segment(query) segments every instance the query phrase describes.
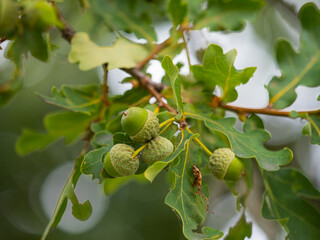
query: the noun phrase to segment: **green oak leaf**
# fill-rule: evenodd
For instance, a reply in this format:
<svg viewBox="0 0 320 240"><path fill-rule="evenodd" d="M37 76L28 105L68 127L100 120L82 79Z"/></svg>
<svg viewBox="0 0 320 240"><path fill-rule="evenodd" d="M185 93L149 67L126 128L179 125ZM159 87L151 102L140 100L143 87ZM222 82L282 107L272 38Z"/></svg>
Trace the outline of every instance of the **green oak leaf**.
<svg viewBox="0 0 320 240"><path fill-rule="evenodd" d="M47 131L49 135L53 136L58 137L64 136L66 143L70 143L77 139L83 132L85 132L89 124L93 120L93 116L89 116L85 114L73 112L57 112L53 113L49 113L44 119L44 124Z"/></svg>
<svg viewBox="0 0 320 240"><path fill-rule="evenodd" d="M245 214L243 213L240 219L235 226L231 227L228 234L224 240L244 240L246 237L251 238L252 230L252 223L248 223L246 220Z"/></svg>
<svg viewBox="0 0 320 240"><path fill-rule="evenodd" d="M20 70L18 69L16 69L13 74L12 78L8 81L2 84L0 84L0 107L3 106L8 103L13 96L23 87L23 77Z"/></svg>
<svg viewBox="0 0 320 240"><path fill-rule="evenodd" d="M44 62L48 60L49 56L47 40L45 40L41 32L34 30L24 29L24 31L20 34L22 35L18 35L16 40L14 40L10 46L7 54L8 58L12 59L16 64L16 65L20 67L21 63L22 56L27 55L29 51L30 52L32 56Z"/></svg>
<svg viewBox="0 0 320 240"><path fill-rule="evenodd" d="M124 144L132 146L135 150L136 150L141 147L144 143L134 142L127 133L122 132L118 132L113 135L113 143L114 145L119 144Z"/></svg>
<svg viewBox="0 0 320 240"><path fill-rule="evenodd" d="M74 217L81 221L85 221L86 220L91 216L92 212L92 206L89 200L88 200L81 204L82 203L79 203L77 196L76 196L73 188L71 188L67 194L72 203L72 213Z"/></svg>
<svg viewBox="0 0 320 240"><path fill-rule="evenodd" d="M237 54L236 50L234 49L224 54L222 49L219 45L211 44L206 50L204 56L202 65L195 65L191 66L191 70L196 80L202 84L205 90L211 92L215 90L216 84L220 87L222 91L221 99L225 102L231 102L237 99L238 95L235 89L236 86L247 83L248 81L253 75L257 67L251 67L240 70L235 69L234 64L235 59Z"/></svg>
<svg viewBox="0 0 320 240"><path fill-rule="evenodd" d="M255 114L251 114L246 120L243 127L244 132L248 132L253 131L257 129L264 129L264 125L263 122L260 117Z"/></svg>
<svg viewBox="0 0 320 240"><path fill-rule="evenodd" d="M76 33L71 42L71 50L69 54L69 61L72 63L79 63L79 68L84 71L92 69L101 65L101 64L108 63L108 68L109 70L117 68L130 68L135 67L137 63L143 59L148 56L148 52L144 46L139 44L134 43L124 38L118 38L112 46L101 47L96 44L90 40L88 34L83 32L78 32L80 33Z"/></svg>
<svg viewBox="0 0 320 240"><path fill-rule="evenodd" d="M137 174L139 175L126 176L114 178L107 178L105 179L103 184L104 192L107 196L112 194L118 190L120 188L126 184L127 184L130 182L135 181L141 183L146 183L147 181L143 174Z"/></svg>
<svg viewBox="0 0 320 240"><path fill-rule="evenodd" d="M52 88L52 97L48 97L41 94L38 94L42 100L49 104L61 107L71 111L78 112L90 115L99 112L102 105L101 97L98 86L93 84L86 86L74 86L62 85L59 91L56 87Z"/></svg>
<svg viewBox="0 0 320 240"><path fill-rule="evenodd" d="M320 72L320 44L317 42L320 37L320 13L318 8L312 3L304 5L300 10L299 17L302 27L302 31L300 39L300 47L297 53L288 42L284 40L277 41L276 50L276 57L282 74L281 77L274 77L270 82L267 87L269 94L269 101L273 106L274 108L281 109L289 106L296 100L297 96L295 89L301 85L309 87L315 87L320 85L320 81L318 79Z"/></svg>
<svg viewBox="0 0 320 240"><path fill-rule="evenodd" d="M143 13L140 9L141 3L137 5L137 1L133 0L123 0L119 1L105 0L96 0L91 2L93 11L98 15L102 17L110 29L116 31L120 31L133 32L138 38L142 38L146 39L150 44L157 39L155 31L153 26L151 26L151 19L149 15L153 13L147 11L151 8L147 8Z"/></svg>
<svg viewBox="0 0 320 240"><path fill-rule="evenodd" d="M260 166L264 169L270 171L274 171L279 169L279 165L283 165L288 164L291 160L293 155L290 149L286 148L282 150L278 151L272 151L265 148L264 143L266 141L271 137L270 133L269 133L263 129L258 128L258 129L244 133L239 131L233 127L236 121L236 118L227 118L215 120L209 118L198 114L190 113L185 112L185 117L192 118L204 121L206 126L210 129L223 133L228 139L230 143L230 147L238 157L243 158L255 158Z"/></svg>
<svg viewBox="0 0 320 240"><path fill-rule="evenodd" d="M105 146L112 145L113 139L112 134L110 132L106 131L97 131L93 137L92 143L93 141L95 145L100 147Z"/></svg>
<svg viewBox="0 0 320 240"><path fill-rule="evenodd" d="M28 129L24 129L21 135L18 139L16 143L16 150L19 155L24 155L32 152L38 150L42 149L49 145L50 143L54 142L57 138L56 136L52 136L48 134L40 133L37 132L33 130Z"/></svg>
<svg viewBox="0 0 320 240"><path fill-rule="evenodd" d="M170 16L172 22L175 27L176 27L183 22L187 14L188 10L188 3L183 0L170 0L168 4L168 8L167 10Z"/></svg>
<svg viewBox="0 0 320 240"><path fill-rule="evenodd" d="M25 129L22 133L18 139L16 143L16 150L18 154L22 155L30 153L34 151L42 149L58 139L63 136L65 137L65 142L68 144L76 140L86 129L94 117L79 113L71 112L56 112L54 113L50 113L45 117L44 122L45 128L48 133L39 133L33 130Z"/></svg>
<svg viewBox="0 0 320 240"><path fill-rule="evenodd" d="M152 182L155 178L166 166L172 162L185 150L186 146L186 145L195 135L186 131L187 130L183 130L180 134L180 139L175 147L175 150L166 158L160 161L158 161L149 166L144 173L145 178Z"/></svg>
<svg viewBox="0 0 320 240"><path fill-rule="evenodd" d="M180 217L182 221L183 226L183 230L184 236L188 239L218 239L223 236L223 232L208 227L204 227L201 232L194 232L202 223L205 220L206 210L205 206L201 202L201 195L197 194L197 190L193 183L194 176L193 176L191 156L189 156L189 142L187 142L185 148L179 156L179 162L176 166L172 167L171 171L175 173L175 181L168 195L166 196L165 203L174 209ZM208 198L208 192L202 187L202 193Z"/></svg>
<svg viewBox="0 0 320 240"><path fill-rule="evenodd" d="M302 133L305 135L310 135L312 144L320 144L320 114L304 114L303 118L307 120L308 122L304 127Z"/></svg>
<svg viewBox="0 0 320 240"><path fill-rule="evenodd" d="M59 223L60 222L65 211L67 206L68 200L69 199L65 196L62 196L59 200L57 204L56 208L52 217L53 221L52 222L52 228L56 227Z"/></svg>
<svg viewBox="0 0 320 240"><path fill-rule="evenodd" d="M221 0L208 0L208 6L204 13L196 18L194 20L195 29L200 29L205 27L209 27L213 31L229 29L232 30L240 30L245 24L246 19L250 21L255 20L258 10L260 10L264 4L264 1L260 0L227 0L229 1Z"/></svg>
<svg viewBox="0 0 320 240"><path fill-rule="evenodd" d="M103 159L106 154L111 150L112 146L113 145L107 145L109 146L102 147L98 149L93 150L89 152L85 155L80 168L82 173L88 175L92 175L92 180L97 179L98 179L99 183L101 183L103 179L101 177L101 172L103 168Z"/></svg>
<svg viewBox="0 0 320 240"><path fill-rule="evenodd" d="M269 172L263 171L262 175L264 180L266 190L263 197L262 216L267 219L272 220L277 220L284 227L288 234L287 238L291 240L310 239L320 239L320 230L319 226L320 220L320 212L318 207L314 204L316 200L320 201L320 193L309 181L306 177L296 170L283 168L276 172Z"/></svg>
<svg viewBox="0 0 320 240"><path fill-rule="evenodd" d="M165 70L166 74L170 80L171 85L173 90L173 92L176 102L178 110L178 114L176 117L178 120L181 119L183 112L183 106L181 92L181 82L178 76L179 76L179 68L175 65L173 64L172 60L169 56L165 56L162 61L161 64L162 68Z"/></svg>
<svg viewBox="0 0 320 240"><path fill-rule="evenodd" d="M205 0L186 0L188 3L188 14L187 19L188 17L189 22L194 21L199 18L203 11L203 7L205 3L206 4L207 1Z"/></svg>
<svg viewBox="0 0 320 240"><path fill-rule="evenodd" d="M55 208L51 218L43 234L41 239L45 239L48 234L50 229L56 227L59 223L64 213L69 199L72 204L72 214L78 219L82 221L86 220L91 216L92 212L92 208L91 204L88 200L81 204L78 200L74 190L76 186L78 180L81 174L80 169L80 164L83 160L83 156L79 156L76 160L74 167L65 184L59 197Z"/></svg>

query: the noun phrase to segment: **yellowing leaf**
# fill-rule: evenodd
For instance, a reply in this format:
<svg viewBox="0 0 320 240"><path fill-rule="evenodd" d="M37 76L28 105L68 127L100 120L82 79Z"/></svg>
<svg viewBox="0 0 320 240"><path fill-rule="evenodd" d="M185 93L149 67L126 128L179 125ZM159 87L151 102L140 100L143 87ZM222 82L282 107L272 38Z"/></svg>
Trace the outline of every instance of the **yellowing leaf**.
<svg viewBox="0 0 320 240"><path fill-rule="evenodd" d="M114 46L101 47L91 41L89 37L86 33L80 32L75 35L72 40L71 45L71 51L69 55L69 61L72 63L79 63L79 68L84 71L92 69L101 65L101 64L108 63L108 69L123 68L128 68L135 67L136 64L147 56L148 52L144 46L139 44L136 44L126 39L122 38L117 39L113 45Z"/></svg>

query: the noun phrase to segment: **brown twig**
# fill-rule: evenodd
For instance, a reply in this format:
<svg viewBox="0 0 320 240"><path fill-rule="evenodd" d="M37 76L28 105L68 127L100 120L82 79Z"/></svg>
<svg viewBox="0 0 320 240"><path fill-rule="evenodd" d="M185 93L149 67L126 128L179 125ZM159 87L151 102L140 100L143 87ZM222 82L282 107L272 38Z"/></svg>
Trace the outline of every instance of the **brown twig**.
<svg viewBox="0 0 320 240"><path fill-rule="evenodd" d="M128 69L122 68L121 70L125 71L126 72L132 76L138 79L142 85L146 87L150 85L159 93L164 89L164 85L159 83L156 83L151 80L149 76L144 73L137 68L132 68Z"/></svg>
<svg viewBox="0 0 320 240"><path fill-rule="evenodd" d="M105 106L106 107L110 106L110 103L108 99L108 83L107 85L108 79L108 68L107 70L108 64L107 63L102 65L102 66L104 73L104 77L103 84L102 89L103 87L102 100Z"/></svg>
<svg viewBox="0 0 320 240"><path fill-rule="evenodd" d="M55 8L59 19L63 24L63 28L59 28L59 29L61 33L62 37L70 43L71 43L71 39L74 37L75 33L75 32L68 22L66 20L59 9L54 1L51 2L51 3Z"/></svg>
<svg viewBox="0 0 320 240"><path fill-rule="evenodd" d="M149 76L145 74L136 68L133 68L129 69L121 69L134 77L135 77L140 81L143 86L147 88L150 93L156 98L160 107L164 107L165 108L169 111L175 113L173 114L177 114L177 110L172 107L168 104L163 101L161 93L160 93L163 88L163 85L161 84L155 83L151 80Z"/></svg>
<svg viewBox="0 0 320 240"><path fill-rule="evenodd" d="M276 116L289 117L291 116L291 112L289 111L282 111L277 109L267 108L269 107L263 108L249 108L234 106L220 102L219 105L219 106L228 110L231 111L241 114L257 113L258 114L271 115ZM320 113L320 109L316 109L318 110L302 111L297 111L298 114L313 114Z"/></svg>
<svg viewBox="0 0 320 240"><path fill-rule="evenodd" d="M136 67L139 71L142 68L162 50L168 46L172 43L172 38L170 37L161 43L155 46L151 53L144 59L137 64Z"/></svg>
<svg viewBox="0 0 320 240"><path fill-rule="evenodd" d="M5 37L1 38L0 39L0 44L7 40L7 38ZM2 47L0 45L0 50L2 50Z"/></svg>

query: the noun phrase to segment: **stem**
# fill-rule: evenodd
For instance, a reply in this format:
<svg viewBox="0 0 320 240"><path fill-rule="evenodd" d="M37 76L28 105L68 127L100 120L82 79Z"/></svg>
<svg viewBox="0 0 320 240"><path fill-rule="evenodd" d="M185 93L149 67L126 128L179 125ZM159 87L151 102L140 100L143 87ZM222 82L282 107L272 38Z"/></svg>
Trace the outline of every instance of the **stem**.
<svg viewBox="0 0 320 240"><path fill-rule="evenodd" d="M185 35L185 31L183 31L182 34L183 41L185 46L187 58L189 67L190 70L191 67L191 63L190 54L188 49L188 45Z"/></svg>
<svg viewBox="0 0 320 240"><path fill-rule="evenodd" d="M150 93L157 99L159 106L159 107L163 107L167 109L167 110L176 114L177 114L177 110L173 108L169 105L163 101L162 96L160 93L163 88L163 85L161 84L154 83L150 78L150 77L142 72L136 68L133 68L129 69L121 69L134 77L135 77L140 81L143 86L147 88Z"/></svg>
<svg viewBox="0 0 320 240"><path fill-rule="evenodd" d="M45 240L49 232L52 227L55 220L61 207L63 203L65 198L67 198L67 194L66 193L72 185L72 181L75 173L76 172L75 165L74 167L68 178L66 183L65 184L57 202L54 212L41 238L41 240Z"/></svg>
<svg viewBox="0 0 320 240"><path fill-rule="evenodd" d="M41 240L45 240L56 219L57 216L62 206L62 205L66 198L68 199L68 193L70 190L70 188L75 188L78 180L79 178L75 176L78 170L79 165L79 161L85 154L88 148L90 141L91 140L88 140L82 150L80 155L75 162L73 169L70 174L62 190L56 205L55 209L51 218L42 235Z"/></svg>
<svg viewBox="0 0 320 240"><path fill-rule="evenodd" d="M219 106L231 111L241 114L252 113L262 114L269 115L286 117L290 117L290 111L281 111L279 110L266 107L267 108L259 108L253 109L255 108L250 108L240 107L234 106L220 102L219 105ZM318 110L302 111L297 111L298 114L313 114L320 113L320 109L316 109Z"/></svg>
<svg viewBox="0 0 320 240"><path fill-rule="evenodd" d="M155 46L151 53L144 59L137 64L136 67L136 68L140 70L142 68L152 59L154 58L156 54L157 54L162 50L168 46L172 43L172 38L170 37L163 42Z"/></svg>
<svg viewBox="0 0 320 240"><path fill-rule="evenodd" d="M194 137L194 139L206 153L210 156L213 154L200 140L200 139L196 137L195 139ZM192 132L187 126L186 128L189 133L193 133Z"/></svg>
<svg viewBox="0 0 320 240"><path fill-rule="evenodd" d="M161 128L169 123L172 123L175 119L176 118L171 118L163 122L159 125L159 128Z"/></svg>
<svg viewBox="0 0 320 240"><path fill-rule="evenodd" d="M154 111L155 115L156 114L160 111L160 107L158 105Z"/></svg>
<svg viewBox="0 0 320 240"><path fill-rule="evenodd" d="M138 149L133 153L132 157L136 157L147 145L147 144L146 142L143 146Z"/></svg>
<svg viewBox="0 0 320 240"><path fill-rule="evenodd" d="M63 28L59 28L59 29L61 33L62 37L70 43L75 34L75 32L68 22L66 20L59 9L54 1L51 1L51 3L55 8L59 19L63 24L64 25Z"/></svg>
<svg viewBox="0 0 320 240"><path fill-rule="evenodd" d="M136 102L128 106L128 108L131 107L144 105L149 102L149 101L152 96L153 95L148 95L142 98Z"/></svg>
<svg viewBox="0 0 320 240"><path fill-rule="evenodd" d="M108 64L106 64L108 63L102 65L102 66L104 73L103 87L102 100L105 106L107 107L111 104L110 103L108 99L108 83L107 85L108 79L108 68L107 70Z"/></svg>
<svg viewBox="0 0 320 240"><path fill-rule="evenodd" d="M171 122L165 126L159 133L159 135L163 133L168 127L170 127L173 122Z"/></svg>

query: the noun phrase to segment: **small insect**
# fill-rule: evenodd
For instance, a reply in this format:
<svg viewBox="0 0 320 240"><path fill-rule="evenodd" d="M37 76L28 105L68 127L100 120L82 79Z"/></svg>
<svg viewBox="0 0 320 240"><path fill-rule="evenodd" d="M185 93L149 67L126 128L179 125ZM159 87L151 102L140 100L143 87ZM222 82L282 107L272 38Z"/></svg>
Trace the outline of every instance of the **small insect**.
<svg viewBox="0 0 320 240"><path fill-rule="evenodd" d="M200 171L193 163L192 167L194 178L193 186L197 186L196 187L198 191L198 193L201 192L202 178L202 176Z"/></svg>
<svg viewBox="0 0 320 240"><path fill-rule="evenodd" d="M202 176L200 171L193 163L192 167L194 178L193 186L196 186L197 190L197 195L200 195L200 201L203 206L204 204L202 200L202 196L206 201L207 202L206 207L205 205L207 211L213 214L215 213L209 209L209 201L207 197L203 194L201 190L202 182Z"/></svg>

